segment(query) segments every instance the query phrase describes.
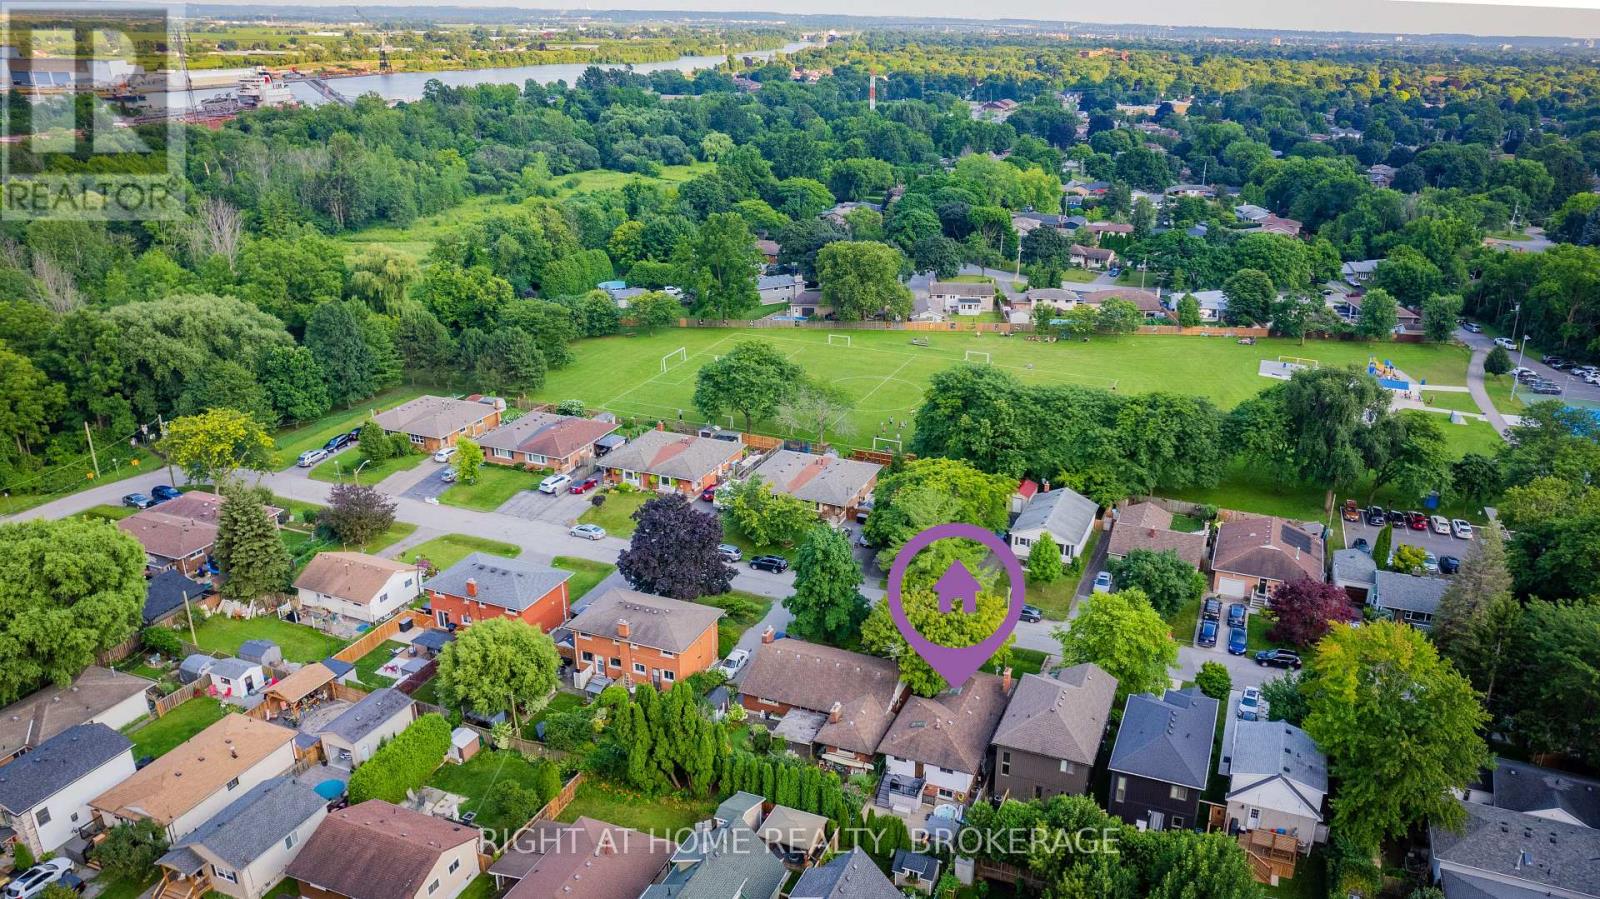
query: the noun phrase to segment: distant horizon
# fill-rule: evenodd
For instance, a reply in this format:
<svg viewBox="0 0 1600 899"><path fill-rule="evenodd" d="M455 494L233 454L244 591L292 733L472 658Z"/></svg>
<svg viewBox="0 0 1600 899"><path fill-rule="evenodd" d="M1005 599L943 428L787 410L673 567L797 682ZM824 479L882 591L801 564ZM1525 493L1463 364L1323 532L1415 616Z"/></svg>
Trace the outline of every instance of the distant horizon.
<svg viewBox="0 0 1600 899"><path fill-rule="evenodd" d="M557 8L523 0L483 0L441 3L430 0L384 0L360 7L366 14L386 8L521 11L571 15L607 12L633 12L664 15L694 14L872 18L883 17L979 23L1030 22L1096 27L1173 27L1386 35L1417 37L1461 35L1479 38L1537 38L1588 41L1600 38L1600 0L1558 0L1556 5L1524 3L1519 0L1473 0L1450 3L1427 0L1347 0L1341 3L1281 3L1270 0L1218 0L1203 9L1177 0L1126 0L1114 6L1077 2L1047 5L1036 0L998 0L986 6L991 15L973 19L971 6L951 0L881 0L867 5L843 0L757 0L692 0L692 7L681 0L587 0L571 7ZM294 10L358 9L352 2L314 5L291 3L271 5L277 17L291 17ZM267 4L245 0L209 0L191 5L269 8Z"/></svg>

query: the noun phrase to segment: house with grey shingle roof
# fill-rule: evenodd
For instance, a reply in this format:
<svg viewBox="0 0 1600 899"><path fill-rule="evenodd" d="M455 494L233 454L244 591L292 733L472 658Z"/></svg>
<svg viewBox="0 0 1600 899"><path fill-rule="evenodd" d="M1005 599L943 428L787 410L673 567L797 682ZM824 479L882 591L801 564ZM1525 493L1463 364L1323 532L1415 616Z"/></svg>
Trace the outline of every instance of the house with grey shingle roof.
<svg viewBox="0 0 1600 899"><path fill-rule="evenodd" d="M491 618L516 617L549 633L567 620L569 604L567 584L572 572L521 560L476 551L423 584L438 628L451 629Z"/></svg>
<svg viewBox="0 0 1600 899"><path fill-rule="evenodd" d="M1025 674L1019 681L993 738L994 758L993 794L1022 800L1046 798L1063 794L1082 794L1087 791L1091 770L1103 740L1118 681L1092 662L1061 670L1052 676Z"/></svg>
<svg viewBox="0 0 1600 899"><path fill-rule="evenodd" d="M382 688L367 695L315 732L322 741L328 764L351 770L368 760L381 744L406 729L416 717L415 707L411 697L396 688Z"/></svg>
<svg viewBox="0 0 1600 899"><path fill-rule="evenodd" d="M1489 774L1489 803L1499 808L1516 811L1540 818L1600 829L1600 780L1580 776L1566 772L1505 758L1497 758L1495 767Z"/></svg>
<svg viewBox="0 0 1600 899"><path fill-rule="evenodd" d="M89 800L135 773L135 764L129 739L102 723L86 723L67 728L0 769L0 809L19 843L28 847L36 857L59 849L92 819Z"/></svg>
<svg viewBox="0 0 1600 899"><path fill-rule="evenodd" d="M814 506L820 517L835 521L851 519L870 500L882 466L869 462L845 459L835 455L823 455L780 449L769 456L752 472L751 477L760 477L777 492L788 494Z"/></svg>
<svg viewBox="0 0 1600 899"><path fill-rule="evenodd" d="M1533 899L1537 897L1564 897L1568 899L1593 899L1600 896L1600 830L1475 802L1459 801L1467 817L1457 830L1436 824L1430 828L1431 872L1449 899Z"/></svg>
<svg viewBox="0 0 1600 899"><path fill-rule="evenodd" d="M1332 553L1330 582L1344 590L1353 603L1366 604L1376 582L1377 567L1375 562L1368 552L1356 549L1340 549Z"/></svg>
<svg viewBox="0 0 1600 899"><path fill-rule="evenodd" d="M683 841L672 857L666 876L645 890L638 899L775 899L789 871L742 817L727 821L719 819L703 822Z"/></svg>
<svg viewBox="0 0 1600 899"><path fill-rule="evenodd" d="M1226 724L1218 773L1230 777L1226 801L1230 829L1273 831L1295 837L1302 852L1309 852L1314 844L1325 841L1323 807L1328 788L1327 759L1306 731L1282 721L1245 721L1231 715Z"/></svg>
<svg viewBox="0 0 1600 899"><path fill-rule="evenodd" d="M162 887L156 895L173 886L192 888L197 895L209 890L238 899L258 899L282 879L286 869L327 814L328 801L309 786L284 775L261 782L174 845L157 863L163 870Z"/></svg>
<svg viewBox="0 0 1600 899"><path fill-rule="evenodd" d="M1430 630L1441 599L1449 583L1443 578L1420 576L1390 571L1376 571L1373 589L1368 597L1368 604L1385 612L1394 619L1425 630Z"/></svg>
<svg viewBox="0 0 1600 899"><path fill-rule="evenodd" d="M981 672L933 697L910 696L879 744L878 751L885 756L885 776L880 783L879 802L897 810L933 802L966 802L982 787L991 741L1008 703L1013 684L1010 669L1002 677Z"/></svg>
<svg viewBox="0 0 1600 899"><path fill-rule="evenodd" d="M941 864L939 860L930 855L903 849L896 849L892 858L890 872L896 887L914 889L922 893L931 894L939 879Z"/></svg>
<svg viewBox="0 0 1600 899"><path fill-rule="evenodd" d="M1196 825L1199 798L1209 779L1219 703L1193 687L1183 690L1170 690L1162 697L1145 693L1129 696L1108 765L1112 778L1108 810L1129 824L1142 825L1152 830L1187 829Z"/></svg>
<svg viewBox="0 0 1600 899"><path fill-rule="evenodd" d="M1057 488L1047 492L1034 494L1011 525L1010 544L1016 556L1025 560L1033 544L1047 534L1060 550L1063 564L1071 565L1087 543L1094 528L1099 508L1097 503L1067 488Z"/></svg>
<svg viewBox="0 0 1600 899"><path fill-rule="evenodd" d="M152 681L97 666L90 666L65 686L50 685L0 710L0 764L6 763L19 753L39 746L52 737L76 725L99 722L117 730L143 717L150 710L145 693L155 685Z"/></svg>
<svg viewBox="0 0 1600 899"><path fill-rule="evenodd" d="M856 847L804 872L789 893L790 899L903 899L903 894L881 871L866 852Z"/></svg>
<svg viewBox="0 0 1600 899"><path fill-rule="evenodd" d="M603 457L599 463L609 483L626 483L636 487L663 492L676 491L691 497L716 484L731 471L744 452L744 445L737 439L729 440L680 434L664 430L648 431Z"/></svg>

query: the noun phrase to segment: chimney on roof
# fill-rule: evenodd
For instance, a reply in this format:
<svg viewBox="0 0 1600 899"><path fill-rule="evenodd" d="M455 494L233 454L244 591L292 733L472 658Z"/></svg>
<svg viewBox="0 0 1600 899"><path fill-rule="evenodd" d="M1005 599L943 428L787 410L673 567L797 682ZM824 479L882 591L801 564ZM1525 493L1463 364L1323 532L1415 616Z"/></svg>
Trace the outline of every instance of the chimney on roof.
<svg viewBox="0 0 1600 899"><path fill-rule="evenodd" d="M1002 686L1003 692L1009 693L1013 685L1013 673L1012 668L1008 666L1002 671Z"/></svg>
<svg viewBox="0 0 1600 899"><path fill-rule="evenodd" d="M623 638L628 638L630 634L630 625L626 618L619 618L616 625L616 629L618 637Z"/></svg>
<svg viewBox="0 0 1600 899"><path fill-rule="evenodd" d="M476 597L478 594L478 587L476 579L469 577L466 581L466 593L468 597Z"/></svg>
<svg viewBox="0 0 1600 899"><path fill-rule="evenodd" d="M842 703L836 700L832 704L828 713L828 722L831 724L836 724L840 722L842 715Z"/></svg>
<svg viewBox="0 0 1600 899"><path fill-rule="evenodd" d="M770 644L774 642L775 638L775 628L769 624L763 631L761 635L761 642L764 644Z"/></svg>

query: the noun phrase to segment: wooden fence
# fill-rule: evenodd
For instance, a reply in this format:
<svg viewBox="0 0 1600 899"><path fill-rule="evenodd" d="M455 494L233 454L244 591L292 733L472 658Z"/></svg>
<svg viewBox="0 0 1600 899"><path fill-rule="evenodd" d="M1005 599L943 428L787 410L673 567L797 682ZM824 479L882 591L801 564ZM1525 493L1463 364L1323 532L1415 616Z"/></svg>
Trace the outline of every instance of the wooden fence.
<svg viewBox="0 0 1600 899"><path fill-rule="evenodd" d="M211 678L209 674L203 674L193 682L181 686L173 692L155 701L152 713L158 719L196 696L201 695L211 687Z"/></svg>
<svg viewBox="0 0 1600 899"><path fill-rule="evenodd" d="M334 654L332 658L353 664L368 653L400 632L401 623L408 620L414 622L414 626L425 629L432 624L432 620L428 615L416 610L407 609L402 611L370 630L360 638Z"/></svg>
<svg viewBox="0 0 1600 899"><path fill-rule="evenodd" d="M571 778L563 787L556 797L552 798L534 817L523 829L541 820L555 820L574 799L578 790L584 779L584 773L580 771Z"/></svg>
<svg viewBox="0 0 1600 899"><path fill-rule="evenodd" d="M568 757L570 753L550 748L542 743L525 739L513 733L508 739L507 748L521 753L525 755L556 760ZM479 734L484 745L494 747L490 730L465 721L464 726ZM449 712L441 710L442 714L449 718ZM419 704L419 709L425 704Z"/></svg>
<svg viewBox="0 0 1600 899"><path fill-rule="evenodd" d="M438 668L439 660L435 658L428 661L423 667L406 678L397 685L398 689L408 696L412 695L434 676Z"/></svg>

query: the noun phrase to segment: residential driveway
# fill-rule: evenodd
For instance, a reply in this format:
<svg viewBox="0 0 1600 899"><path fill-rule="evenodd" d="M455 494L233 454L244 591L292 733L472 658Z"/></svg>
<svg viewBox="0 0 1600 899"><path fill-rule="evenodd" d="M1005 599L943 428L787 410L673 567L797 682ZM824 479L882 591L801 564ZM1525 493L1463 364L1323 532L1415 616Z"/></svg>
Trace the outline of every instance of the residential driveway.
<svg viewBox="0 0 1600 899"><path fill-rule="evenodd" d="M1391 529L1391 546L1396 547L1403 545L1415 546L1434 553L1438 557L1449 555L1462 560L1472 551L1473 540L1456 538L1450 535L1435 534L1432 530L1418 531L1396 526ZM1365 538L1369 547L1374 546L1381 528L1369 525L1364 522L1343 522L1346 546L1351 546L1357 538Z"/></svg>
<svg viewBox="0 0 1600 899"><path fill-rule="evenodd" d="M593 494L574 495L564 490L554 495L545 494L535 489L520 491L495 511L500 513L531 521L546 521L569 527L590 507L590 498Z"/></svg>
<svg viewBox="0 0 1600 899"><path fill-rule="evenodd" d="M417 468L423 472L422 478L399 494L409 499L424 501L436 499L452 485L443 480L444 473L452 469L447 465L436 466L428 462L424 462Z"/></svg>

